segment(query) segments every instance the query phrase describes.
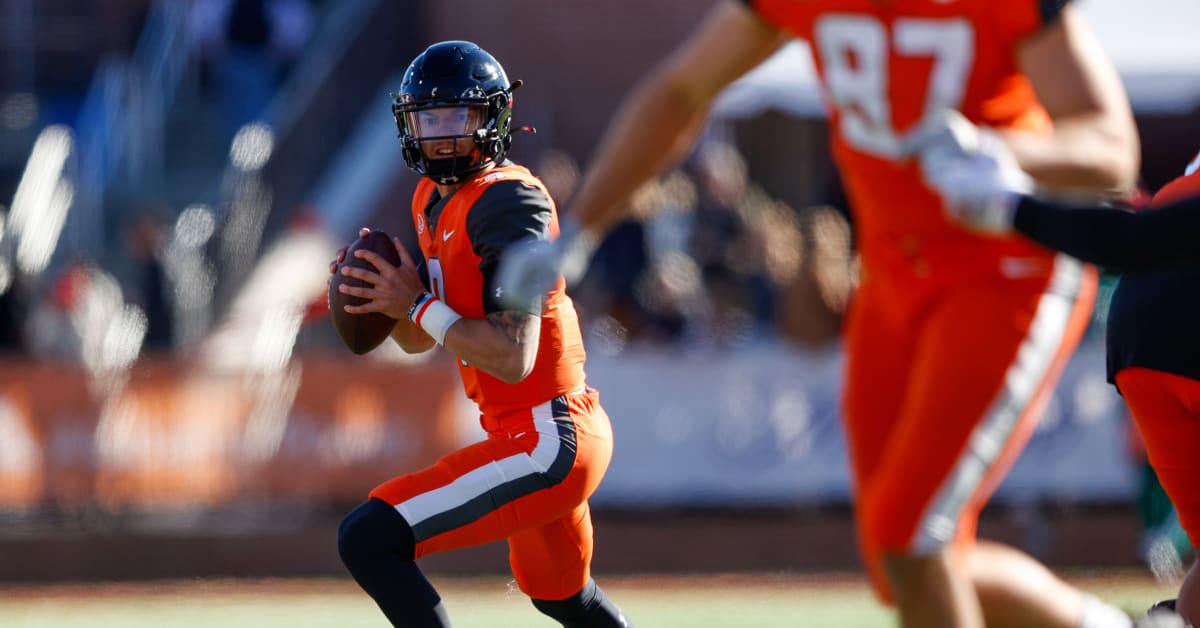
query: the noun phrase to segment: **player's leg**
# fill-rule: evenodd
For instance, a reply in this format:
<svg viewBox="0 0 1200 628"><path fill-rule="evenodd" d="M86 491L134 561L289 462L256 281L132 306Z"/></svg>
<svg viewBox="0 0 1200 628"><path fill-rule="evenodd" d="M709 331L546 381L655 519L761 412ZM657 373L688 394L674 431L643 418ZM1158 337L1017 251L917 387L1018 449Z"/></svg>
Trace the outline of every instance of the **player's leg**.
<svg viewBox="0 0 1200 628"><path fill-rule="evenodd" d="M1015 548L992 542L971 543L974 527L982 500L960 527L960 544L968 548L966 555L970 575L990 627L1046 626L1081 627L1128 626L1130 621L1123 612L1064 582L1038 561ZM1062 367L1085 331L1096 283L1094 275L1089 271L1079 277L1078 283L1063 280L1061 270L1058 279L1050 284L1048 292L1040 301L1028 334L1021 340L1021 348L1005 373L1006 380L1023 370L1022 353L1028 359L1042 341L1058 337L1059 344L1047 343L1052 356L1028 400L1017 404L1022 413L1020 421L1026 431L1009 443L1010 457L994 467L977 499L985 500L1000 481L1027 438L1041 413ZM1069 308L1070 314L1060 332L1050 332L1057 324L1038 330L1039 320L1043 323L1056 318L1045 313ZM1005 394L1011 400L1019 395L1009 386ZM1070 296L1076 284L1079 293L1072 303Z"/></svg>
<svg viewBox="0 0 1200 628"><path fill-rule="evenodd" d="M927 553L913 554L884 553L879 559L888 578L900 617L900 625L908 627L935 626L953 626L957 628L981 628L985 626L983 613L971 581L963 576L962 570L954 563L960 558L946 548Z"/></svg>
<svg viewBox="0 0 1200 628"><path fill-rule="evenodd" d="M968 579L956 577L947 553L916 558L902 570L920 573L919 577L898 573L889 574L882 559L879 535L865 523L863 516L870 510L862 501L866 488L877 484L879 474L891 472L883 464L889 444L894 437L905 401L917 347L914 312L922 308L917 291L904 292L904 302L881 288L880 283L864 282L857 292L850 311L847 327L847 361L845 417L856 505L860 553L874 589L882 601L894 604L899 598L907 602L898 605L903 626L932 625L981 626L982 619ZM937 622L927 621L923 613L929 613ZM906 585L911 583L919 585L910 590Z"/></svg>
<svg viewBox="0 0 1200 628"><path fill-rule="evenodd" d="M1150 463L1158 474L1164 490L1175 506L1181 523L1194 547L1200 539L1200 480L1200 459L1194 446L1200 442L1200 380L1142 368L1125 368L1116 375L1116 382L1144 439ZM1176 611L1193 625L1200 625L1200 577L1194 562L1182 584L1176 604Z"/></svg>
<svg viewBox="0 0 1200 628"><path fill-rule="evenodd" d="M358 584L374 599L392 624L425 628L442 628L451 624L439 596L414 561L415 543L412 529L405 520L392 506L381 500L372 498L360 505L343 520L339 528L338 547L341 559Z"/></svg>
<svg viewBox="0 0 1200 628"><path fill-rule="evenodd" d="M590 568L593 551L593 532L587 498L575 501L568 512L536 527L528 528L509 536L510 564L518 587L530 597L536 609L569 628L620 628L632 625L616 605L610 600L591 578ZM590 463L596 483L607 466L611 451L611 436L609 420L595 394L568 396L568 404L556 410L575 423L581 450L585 447L595 453ZM598 444L588 445L591 440L599 440ZM595 486L591 484L588 495Z"/></svg>
<svg viewBox="0 0 1200 628"><path fill-rule="evenodd" d="M843 416L853 488L852 493L856 500L855 512L860 556L874 590L881 601L889 604L894 601L873 541L862 522L857 497L863 495L863 487L873 482L902 405L910 371L909 364L915 349L915 337L905 325L902 309L891 296L880 290L878 282L863 282L850 305L846 325L846 367Z"/></svg>
<svg viewBox="0 0 1200 628"><path fill-rule="evenodd" d="M348 517L340 532L339 545L348 568L389 617L405 615L411 587L422 588L410 578L388 576L412 571L407 563L426 554L489 543L547 523L570 512L596 489L611 456L611 433L604 413L578 420L567 408L595 400L595 393L563 396L533 409L527 418L505 418L505 432L490 433L488 439L448 455L426 469L390 480L371 491L371 499ZM390 560L378 559L377 554L389 555Z"/></svg>
<svg viewBox="0 0 1200 628"><path fill-rule="evenodd" d="M1194 559L1181 585L1176 604L1176 612L1187 621L1189 625L1195 626L1200 625L1200 589L1200 570L1198 566L1199 560Z"/></svg>
<svg viewBox="0 0 1200 628"><path fill-rule="evenodd" d="M564 517L540 527L515 534L509 538L510 562L518 587L530 597L536 609L568 628L622 628L632 626L618 606L607 597L590 576L590 566L593 550L592 528L588 506L585 501Z"/></svg>
<svg viewBox="0 0 1200 628"><path fill-rule="evenodd" d="M1094 290L1094 278L1084 283L1080 274L1061 270L1053 282L967 285L943 294L917 331L921 350L912 364L912 380L877 474L861 488L860 518L876 552L871 558L885 563L905 625L952 625L977 621L977 608L982 607L989 625L1078 626L1085 607L1083 596L1063 585L1066 595L1056 598L1051 588L1026 596L1020 579L1026 574L1010 569L1015 565L1037 565L1032 561L1009 560L984 569L987 579L972 587L980 599L973 609L971 596L959 588L977 573L970 555L977 514L1027 439L1056 376L1086 325L1092 295L1078 293L1083 285ZM993 603L998 594L1011 603L1003 606Z"/></svg>
<svg viewBox="0 0 1200 628"><path fill-rule="evenodd" d="M988 541L979 541L966 553L972 581L987 618L989 628L1040 626L1086 627L1097 626L1128 626L1130 621L1123 612L1086 593L1079 591L1053 574L1049 569L1028 555L1012 547Z"/></svg>

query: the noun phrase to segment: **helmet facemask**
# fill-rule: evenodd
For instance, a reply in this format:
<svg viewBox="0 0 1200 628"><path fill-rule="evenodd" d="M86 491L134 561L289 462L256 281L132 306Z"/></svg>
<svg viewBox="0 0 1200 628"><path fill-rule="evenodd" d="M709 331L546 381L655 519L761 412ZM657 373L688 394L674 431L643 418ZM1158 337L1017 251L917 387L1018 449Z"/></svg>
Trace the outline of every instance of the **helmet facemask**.
<svg viewBox="0 0 1200 628"><path fill-rule="evenodd" d="M489 165L497 155L490 147L496 142L496 132L487 126L488 103L455 103L398 104L393 108L404 151L404 157L415 171L442 184L453 184Z"/></svg>
<svg viewBox="0 0 1200 628"><path fill-rule="evenodd" d="M412 103L406 94L399 94L393 105L393 112L398 128L406 162L418 173L431 178L440 184L454 184L502 159L511 141L508 127L511 111L508 91L492 95Z"/></svg>

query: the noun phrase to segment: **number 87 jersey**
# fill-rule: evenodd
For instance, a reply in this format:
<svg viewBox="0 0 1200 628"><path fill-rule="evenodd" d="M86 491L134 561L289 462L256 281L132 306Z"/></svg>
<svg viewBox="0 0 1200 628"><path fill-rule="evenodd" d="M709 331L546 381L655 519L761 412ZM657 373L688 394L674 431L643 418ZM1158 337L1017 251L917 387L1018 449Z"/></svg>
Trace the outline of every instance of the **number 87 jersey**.
<svg viewBox="0 0 1200 628"><path fill-rule="evenodd" d="M744 0L765 22L810 42L829 111L834 151L866 246L879 237L915 236L921 240L953 228L943 219L939 200L922 183L916 165L903 151L904 138L928 116L942 109L956 109L978 124L998 128L1049 129L1049 118L1016 63L1019 44L1059 16L1064 1L1006 0Z"/></svg>

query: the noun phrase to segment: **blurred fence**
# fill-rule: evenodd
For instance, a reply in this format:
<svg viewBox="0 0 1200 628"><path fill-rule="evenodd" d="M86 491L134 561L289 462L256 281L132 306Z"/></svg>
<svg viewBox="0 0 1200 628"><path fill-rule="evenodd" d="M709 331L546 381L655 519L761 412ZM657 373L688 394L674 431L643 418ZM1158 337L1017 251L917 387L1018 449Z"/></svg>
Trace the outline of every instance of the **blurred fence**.
<svg viewBox="0 0 1200 628"><path fill-rule="evenodd" d="M286 505L328 510L356 503L382 479L425 466L463 443L480 437L474 406L466 401L452 363L444 359L409 364L330 354L306 354L268 375L198 370L185 360L144 360L118 382L95 379L70 364L0 361L0 510L12 512L95 510L118 513L223 510L251 504L258 508ZM595 504L637 508L796 506L848 503L851 495L840 419L841 351L804 352L773 345L734 351L629 350L618 356L592 355L587 372L614 424L616 454ZM1086 343L1069 364L1040 427L996 496L1005 501L1118 502L1132 500L1136 485L1134 466L1127 452L1127 426L1121 400L1104 381L1101 343Z"/></svg>
<svg viewBox="0 0 1200 628"><path fill-rule="evenodd" d="M591 356L588 366L589 383L601 390L601 401L614 422L614 459L594 502L599 506L644 507L697 506L746 507L847 504L851 498L845 439L840 420L842 363L841 350L798 351L777 343L735 351L629 351L617 357ZM1096 334L1083 343L1067 365L1035 433L996 493L995 501L1010 503L1130 503L1137 490L1136 464L1129 451L1129 428L1122 399L1105 380L1103 338Z"/></svg>
<svg viewBox="0 0 1200 628"><path fill-rule="evenodd" d="M270 374L223 373L198 370L184 360L144 360L118 381L102 381L75 365L17 361L0 362L0 510L36 513L43 508L57 512L99 508L109 512L216 508L253 501L263 506L282 503L333 504L357 503L374 485L397 473L427 465L458 444L456 416L461 406L461 387L452 364L441 359L415 366L333 356L308 356Z"/></svg>

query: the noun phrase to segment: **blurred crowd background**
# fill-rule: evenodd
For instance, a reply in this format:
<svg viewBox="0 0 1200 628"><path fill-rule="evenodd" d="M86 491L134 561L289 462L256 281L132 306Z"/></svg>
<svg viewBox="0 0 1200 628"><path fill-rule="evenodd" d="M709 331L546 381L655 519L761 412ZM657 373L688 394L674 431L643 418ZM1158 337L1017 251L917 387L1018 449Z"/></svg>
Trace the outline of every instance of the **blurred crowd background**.
<svg viewBox="0 0 1200 628"><path fill-rule="evenodd" d="M339 345L324 311L327 262L364 225L412 237L407 208L415 176L403 166L388 104L406 64L427 45L444 39L471 39L494 54L523 86L515 95L516 121L538 131L518 136L510 157L533 168L563 205L618 101L642 72L690 29L708 3L680 0L602 2L437 0L0 0L0 519L9 531L54 527L175 525L184 530L285 512L338 512L385 477L431 460L470 436L473 418L444 355L409 358L387 348L357 359ZM650 507L685 504L791 506L847 501L836 424L839 326L856 278L853 225L827 148L828 134L806 47L794 43L722 95L695 153L636 197L630 218L603 243L585 281L574 291L592 360L589 374L604 393L618 433L618 457L598 501ZM1200 50L1191 31L1200 14L1189 0L1124 3L1117 0L1083 0L1082 5L1126 82L1143 137L1143 185L1151 191L1176 175L1200 146ZM1091 365L1070 374L1044 432L1042 455L1057 462L1052 480L1038 461L1009 495L1129 503L1139 494L1117 398L1103 385L1099 317L1085 347ZM657 486L638 470L659 447L679 446L675 474ZM697 486L700 469L761 462L746 476ZM1098 452L1114 460L1111 474L1089 467ZM650 397L684 397L694 405L647 404Z"/></svg>
<svg viewBox="0 0 1200 628"><path fill-rule="evenodd" d="M300 0L109 1L81 11L76 3L5 3L10 31L2 107L6 149L0 169L0 198L9 198L4 279L4 351L35 357L82 358L87 330L69 321L85 296L109 286L110 306L126 306L124 326L141 335L140 350L171 353L192 347L212 332L267 244L299 225L326 229L334 240L352 239L354 221L404 233L408 175L391 164L363 164L362 188L347 191L350 181L326 186L362 198L315 200L316 185L340 153L351 172L362 161L395 160L372 143L353 145L355 133L395 134L384 125L363 127L387 114L387 95L408 59L439 37L478 39L530 86L517 93L518 119L539 129L538 135L521 137L512 155L538 171L559 199L567 199L603 120L643 59L652 58L667 41L644 41L634 50L602 51L563 35L586 24L593 39L605 38L601 23L625 17L612 9L574 7L555 23L544 15L563 8L535 2L504 12L501 25L481 16L499 11L483 3L334 3ZM608 341L734 345L782 336L803 344L831 343L853 279L849 224L815 107L790 120L766 111L770 101L732 107L687 162L639 196L633 216L605 243L590 278L577 296L591 330ZM694 19L682 6L660 8L680 30ZM320 331L300 343L307 348L329 348L336 339ZM755 178L770 163L781 191ZM546 36L557 33L562 54L546 54ZM746 151L762 151L768 159L753 165ZM483 21L497 27L475 31Z"/></svg>

